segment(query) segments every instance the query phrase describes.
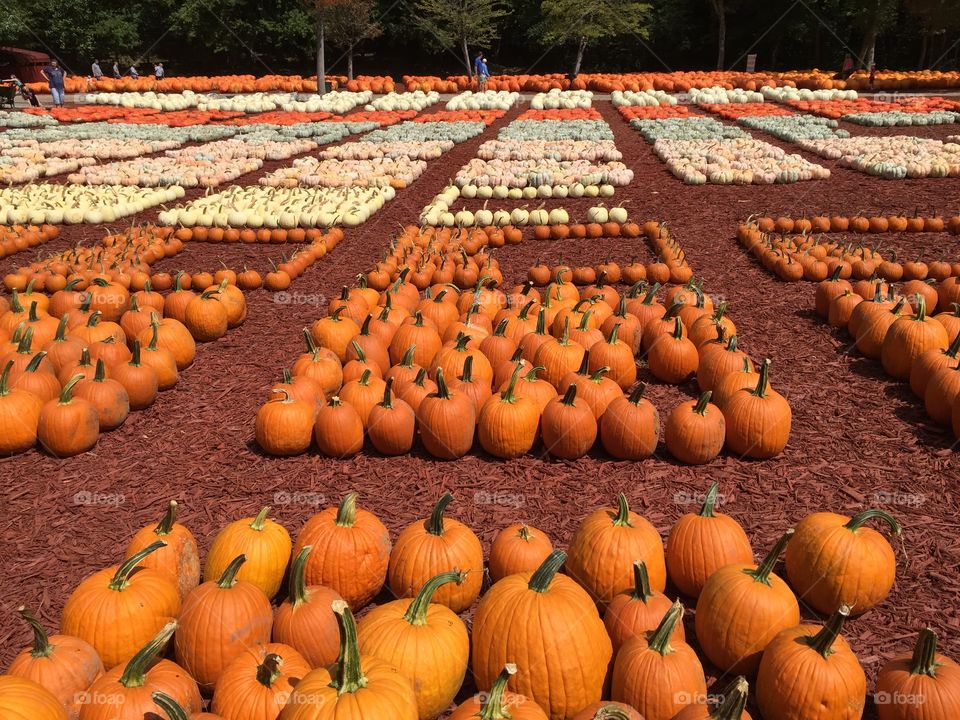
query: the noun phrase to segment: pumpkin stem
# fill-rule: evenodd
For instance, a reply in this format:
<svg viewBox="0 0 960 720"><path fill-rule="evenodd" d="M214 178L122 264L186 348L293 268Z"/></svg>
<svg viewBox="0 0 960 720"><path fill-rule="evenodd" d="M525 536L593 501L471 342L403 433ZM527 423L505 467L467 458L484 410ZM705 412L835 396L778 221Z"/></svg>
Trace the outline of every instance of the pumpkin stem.
<svg viewBox="0 0 960 720"><path fill-rule="evenodd" d="M767 396L767 392L769 388L769 367L771 362L769 357L762 362L759 372L759 379L756 387L752 394L757 397L764 398Z"/></svg>
<svg viewBox="0 0 960 720"><path fill-rule="evenodd" d="M507 720L512 717L508 712L504 696L510 677L518 671L516 665L507 663L493 684L490 691L476 716L481 720Z"/></svg>
<svg viewBox="0 0 960 720"><path fill-rule="evenodd" d="M255 531L259 532L264 529L267 516L272 507L266 506L260 511L250 524L249 527Z"/></svg>
<svg viewBox="0 0 960 720"><path fill-rule="evenodd" d="M718 495L718 484L715 480L709 488L705 496L704 502L701 508L699 515L700 517L711 518L715 517L714 510Z"/></svg>
<svg viewBox="0 0 960 720"><path fill-rule="evenodd" d="M166 547L167 543L163 541L158 540L133 555L120 564L108 587L112 590L117 591L122 591L127 587L130 574L139 563L142 560L155 551L162 547Z"/></svg>
<svg viewBox="0 0 960 720"><path fill-rule="evenodd" d="M958 333L944 354L951 358L951 359L955 359L960 351L960 333Z"/></svg>
<svg viewBox="0 0 960 720"><path fill-rule="evenodd" d="M170 500L167 510L164 516L153 531L155 535L160 536L170 535L173 529L176 519L178 504L175 500Z"/></svg>
<svg viewBox="0 0 960 720"><path fill-rule="evenodd" d="M469 384L473 382L473 355L469 355L465 361L460 379L462 382Z"/></svg>
<svg viewBox="0 0 960 720"><path fill-rule="evenodd" d="M216 584L222 589L228 589L233 587L237 581L236 577L242 565L246 562L247 558L245 554L241 554L234 558L224 571Z"/></svg>
<svg viewBox="0 0 960 720"><path fill-rule="evenodd" d="M38 351L33 357L26 367L25 372L30 372L32 373L37 371L41 363L47 354L45 351Z"/></svg>
<svg viewBox="0 0 960 720"><path fill-rule="evenodd" d="M575 383L571 383L561 400L562 404L569 406L574 406L577 392L577 387Z"/></svg>
<svg viewBox="0 0 960 720"><path fill-rule="evenodd" d="M533 574L528 584L528 588L535 592L543 593L549 590L551 584L555 576L567 559L567 554L561 550L554 550L543 562Z"/></svg>
<svg viewBox="0 0 960 720"><path fill-rule="evenodd" d="M641 601L645 604L654 596L650 587L648 571L645 562L641 561L635 561L633 565L634 583L634 589L631 597L635 600Z"/></svg>
<svg viewBox="0 0 960 720"><path fill-rule="evenodd" d="M380 404L382 407L389 410L393 408L392 386L394 381L394 377L391 377L386 380L384 391L383 398Z"/></svg>
<svg viewBox="0 0 960 720"><path fill-rule="evenodd" d="M16 610L26 622L30 625L33 632L34 639L31 651L31 657L36 658L45 657L49 657L56 647L50 644L48 635L41 623L32 613L23 606Z"/></svg>
<svg viewBox="0 0 960 720"><path fill-rule="evenodd" d="M743 676L739 676L722 693L722 701L710 715L711 720L741 720L746 706L749 686L747 681Z"/></svg>
<svg viewBox="0 0 960 720"><path fill-rule="evenodd" d="M646 388L646 383L640 382L632 392L628 399L629 402L635 405L641 405Z"/></svg>
<svg viewBox="0 0 960 720"><path fill-rule="evenodd" d="M915 296L917 300L918 309L917 310L917 314L915 320L919 322L925 322L926 318L926 305L924 297L920 294L918 292Z"/></svg>
<svg viewBox="0 0 960 720"><path fill-rule="evenodd" d="M141 687L146 683L146 672L156 657L164 649L177 627L177 621L171 621L162 628L159 633L142 648L129 660L119 681L126 689Z"/></svg>
<svg viewBox="0 0 960 720"><path fill-rule="evenodd" d="M913 675L925 675L931 677L936 677L936 668L943 664L936 661L937 647L937 636L931 628L923 628L920 632L914 650L909 671Z"/></svg>
<svg viewBox="0 0 960 720"><path fill-rule="evenodd" d="M427 622L427 612L434 593L442 586L453 581L459 585L466 579L467 572L456 570L449 572L438 574L426 582L419 591L409 606L403 617L406 622L414 626L425 626Z"/></svg>
<svg viewBox="0 0 960 720"><path fill-rule="evenodd" d="M520 361L514 368L507 387L501 394L501 402L513 404L519 399L515 393L515 388L519 378L519 375L524 366L524 361ZM536 367L531 371L532 377L531 382L536 381Z"/></svg>
<svg viewBox="0 0 960 720"><path fill-rule="evenodd" d="M618 334L621 323L617 321L613 326L611 330L607 339L607 343L610 345L615 345L618 340Z"/></svg>
<svg viewBox="0 0 960 720"><path fill-rule="evenodd" d="M590 380L595 383L600 383L600 382L604 375L611 371L609 366L602 366L595 371L591 376L590 374Z"/></svg>
<svg viewBox="0 0 960 720"><path fill-rule="evenodd" d="M65 313L60 319L55 336L55 341L60 342L66 341L66 337L67 323L69 319L69 313Z"/></svg>
<svg viewBox="0 0 960 720"><path fill-rule="evenodd" d="M621 492L618 495L617 501L618 507L616 513L610 515L614 526L623 527L632 527L629 504L625 494Z"/></svg>
<svg viewBox="0 0 960 720"><path fill-rule="evenodd" d="M675 319L674 328L672 335L672 338L677 341L683 340L683 325L680 317L678 315Z"/></svg>
<svg viewBox="0 0 960 720"><path fill-rule="evenodd" d="M631 720L631 717L621 706L611 703L600 707L592 717L591 720Z"/></svg>
<svg viewBox="0 0 960 720"><path fill-rule="evenodd" d="M282 674L281 668L283 663L282 657L275 653L268 653L261 664L257 666L256 678L258 682L268 688L271 688L276 681Z"/></svg>
<svg viewBox="0 0 960 720"><path fill-rule="evenodd" d="M414 355L416 348L416 344L412 344L407 348L401 361L400 366L407 368L412 368L414 365Z"/></svg>
<svg viewBox="0 0 960 720"><path fill-rule="evenodd" d="M189 720L186 713L176 700L162 692L157 691L152 693L151 697L155 704L159 706L164 712L169 720Z"/></svg>
<svg viewBox="0 0 960 720"><path fill-rule="evenodd" d="M856 532L867 521L874 518L878 518L887 523L893 533L899 536L902 532L901 527L894 517L885 511L878 509L868 509L857 514L843 526L847 529Z"/></svg>
<svg viewBox="0 0 960 720"><path fill-rule="evenodd" d="M429 534L436 536L444 536L444 514L447 507L453 499L453 495L449 492L445 492L439 499L434 508L431 515L426 524L426 529Z"/></svg>
<svg viewBox="0 0 960 720"><path fill-rule="evenodd" d="M733 333L727 341L726 350L730 352L736 352L738 344L737 335ZM726 326L718 326L718 334L726 332L725 327Z"/></svg>
<svg viewBox="0 0 960 720"><path fill-rule="evenodd" d="M337 672L332 684L338 691L338 695L354 693L367 686L367 679L363 673L360 661L360 654L358 646L356 625L348 604L344 601L339 599L332 602L332 608L337 617L338 624L340 629L340 651L337 663Z"/></svg>
<svg viewBox="0 0 960 720"><path fill-rule="evenodd" d="M340 503L336 517L335 524L340 527L353 527L355 523L357 493L353 492L344 496Z"/></svg>
<svg viewBox="0 0 960 720"><path fill-rule="evenodd" d="M440 399L448 400L452 398L452 394L449 389L444 378L442 368L437 367L436 373L437 395Z"/></svg>
<svg viewBox="0 0 960 720"><path fill-rule="evenodd" d="M538 335L546 335L545 324L545 308L541 308L538 314L535 332Z"/></svg>
<svg viewBox="0 0 960 720"><path fill-rule="evenodd" d="M833 644L842 631L844 622L851 612L851 607L843 603L833 614L817 634L811 637L804 638L803 641L824 658L829 657L833 652Z"/></svg>
<svg viewBox="0 0 960 720"><path fill-rule="evenodd" d="M521 525L517 533L519 538L526 542L531 541L532 537L532 533L527 525Z"/></svg>
<svg viewBox="0 0 960 720"><path fill-rule="evenodd" d="M352 340L351 345L355 352L357 356L357 360L362 364L367 364L367 358L363 350L356 340Z"/></svg>
<svg viewBox="0 0 960 720"><path fill-rule="evenodd" d="M528 382L535 382L537 379L537 375L540 371L545 370L545 366L539 365L531 368L529 372L523 378Z"/></svg>
<svg viewBox="0 0 960 720"><path fill-rule="evenodd" d="M297 555L292 564L290 574L288 590L289 600L294 608L298 607L307 601L308 598L305 577L305 570L309 556L313 549L313 545L308 545L303 547Z"/></svg>
<svg viewBox="0 0 960 720"><path fill-rule="evenodd" d="M697 402L693 408L693 412L702 416L706 416L708 405L712 396L712 391L706 391L700 395ZM745 368L746 366L746 360L745 362Z"/></svg>
<svg viewBox="0 0 960 720"><path fill-rule="evenodd" d="M357 383L365 387L369 385L372 376L372 372L369 368L363 371L363 372Z"/></svg>
<svg viewBox="0 0 960 720"><path fill-rule="evenodd" d="M5 397L10 394L9 381L9 373L14 363L10 359L0 374L0 397Z"/></svg>
<svg viewBox="0 0 960 720"><path fill-rule="evenodd" d="M744 572L754 578L755 581L771 586L769 578L780 556L795 532L794 528L789 528L785 532L756 569L748 570L744 570Z"/></svg>
<svg viewBox="0 0 960 720"><path fill-rule="evenodd" d="M673 650L670 644L670 639L677 623L682 619L684 611L682 604L677 600L670 609L664 616L657 628L652 635L649 642L648 647L663 656L670 654Z"/></svg>

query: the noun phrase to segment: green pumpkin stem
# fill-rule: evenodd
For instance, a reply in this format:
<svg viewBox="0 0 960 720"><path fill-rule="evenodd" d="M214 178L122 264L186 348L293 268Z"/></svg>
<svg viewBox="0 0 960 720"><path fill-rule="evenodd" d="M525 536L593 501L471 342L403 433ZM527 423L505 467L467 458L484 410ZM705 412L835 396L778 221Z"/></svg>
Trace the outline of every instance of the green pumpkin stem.
<svg viewBox="0 0 960 720"><path fill-rule="evenodd" d="M480 720L508 720L512 717L508 711L508 703L504 697L510 677L518 671L516 665L507 663L494 682L477 715Z"/></svg>
<svg viewBox="0 0 960 720"><path fill-rule="evenodd" d="M600 383L600 382L604 375L610 372L610 366L603 366L598 368L594 373L590 375L590 380L595 383Z"/></svg>
<svg viewBox="0 0 960 720"><path fill-rule="evenodd" d="M263 662L257 667L256 678L259 683L268 688L272 687L276 680L280 678L282 674L281 668L283 663L282 657L275 653L268 653L264 658Z"/></svg>
<svg viewBox="0 0 960 720"><path fill-rule="evenodd" d="M956 359L958 352L960 352L960 333L958 333L944 354L952 359Z"/></svg>
<svg viewBox="0 0 960 720"><path fill-rule="evenodd" d="M442 586L453 581L459 585L466 579L467 573L463 571L453 571L436 575L425 583L414 598L403 617L406 622L415 626L425 626L427 622L427 612L432 599L436 591Z"/></svg>
<svg viewBox="0 0 960 720"><path fill-rule="evenodd" d="M535 330L535 334L540 335L546 335L545 322L545 308L541 308L538 313L536 326Z"/></svg>
<svg viewBox="0 0 960 720"><path fill-rule="evenodd" d="M120 564L109 585L110 589L116 591L122 591L127 587L129 576L137 565L145 558L155 551L167 545L164 541L157 540L125 560Z"/></svg>
<svg viewBox="0 0 960 720"><path fill-rule="evenodd" d="M533 591L542 593L548 591L554 578L566 560L567 554L561 550L554 550L543 562L533 574L528 584L528 588Z"/></svg>
<svg viewBox="0 0 960 720"><path fill-rule="evenodd" d="M706 391L701 394L693 409L693 412L702 416L706 416L708 405L712 396L712 391ZM745 361L745 368L746 366L746 359Z"/></svg>
<svg viewBox="0 0 960 720"><path fill-rule="evenodd" d="M628 399L629 402L635 405L640 405L644 397L646 387L646 383L640 382L637 386L631 393Z"/></svg>
<svg viewBox="0 0 960 720"><path fill-rule="evenodd" d="M564 395L561 401L564 405L573 406L575 403L577 391L577 387L575 383L571 383Z"/></svg>
<svg viewBox="0 0 960 720"><path fill-rule="evenodd" d="M651 636L648 647L663 656L670 654L673 650L670 644L670 640L675 628L676 624L682 620L684 609L678 599L664 616L657 628Z"/></svg>
<svg viewBox="0 0 960 720"><path fill-rule="evenodd" d="M447 400L452 399L452 394L445 380L442 368L437 367L436 374L437 396L442 399Z"/></svg>
<svg viewBox="0 0 960 720"><path fill-rule="evenodd" d="M591 720L631 720L631 715L619 705L611 703L601 706L592 717Z"/></svg>
<svg viewBox="0 0 960 720"><path fill-rule="evenodd" d="M119 680L120 684L129 689L143 687L147 680L146 673L148 669L167 644L177 628L177 621L171 621L162 628L159 633L142 648L129 660Z"/></svg>
<svg viewBox="0 0 960 720"><path fill-rule="evenodd" d="M164 516L152 532L158 536L166 536L171 534L176 521L177 512L178 508L178 504L175 500L171 500L166 511Z"/></svg>
<svg viewBox="0 0 960 720"><path fill-rule="evenodd" d="M942 664L936 661L937 649L937 636L931 628L922 628L919 634L911 660L910 671L911 675L923 675L936 678L936 669Z"/></svg>
<svg viewBox="0 0 960 720"><path fill-rule="evenodd" d="M16 610L30 626L32 630L34 639L31 651L31 657L36 658L49 657L55 648L49 641L49 637L40 621L28 610L23 605Z"/></svg>
<svg viewBox="0 0 960 720"><path fill-rule="evenodd" d="M288 589L289 600L294 608L298 607L307 601L308 597L305 576L306 567L309 556L313 549L313 545L309 545L302 548L293 561L291 566Z"/></svg>
<svg viewBox="0 0 960 720"><path fill-rule="evenodd" d="M759 372L759 378L756 387L752 393L755 397L766 398L769 387L769 367L771 362L769 357L762 362Z"/></svg>
<svg viewBox="0 0 960 720"><path fill-rule="evenodd" d="M919 292L915 296L917 300L917 313L914 319L919 322L925 322L926 318L926 303L924 297Z"/></svg>
<svg viewBox="0 0 960 720"><path fill-rule="evenodd" d="M259 512L250 524L249 527L255 531L260 532L264 529L268 513L270 512L271 508L270 506L264 506Z"/></svg>
<svg viewBox="0 0 960 720"><path fill-rule="evenodd" d="M347 603L342 600L335 600L332 604L333 611L336 615L340 631L340 651L337 663L336 674L332 683L341 696L348 693L352 694L367 686L367 679L363 673L360 660L355 621Z"/></svg>
<svg viewBox="0 0 960 720"><path fill-rule="evenodd" d="M404 354L403 358L401 359L400 366L406 368L410 368L414 367L414 357L416 348L416 344L411 344L407 349Z"/></svg>
<svg viewBox="0 0 960 720"><path fill-rule="evenodd" d="M520 373L524 366L523 361L516 364L510 378L507 388L501 394L500 402L512 404L517 402L519 399L515 392L516 385L518 381ZM533 377L531 381L536 380L535 368L533 369Z"/></svg>
<svg viewBox="0 0 960 720"><path fill-rule="evenodd" d="M64 315L60 318L54 340L58 342L63 342L68 338L66 337L67 325L69 318L69 313L64 313Z"/></svg>
<svg viewBox="0 0 960 720"><path fill-rule="evenodd" d="M352 492L344 496L341 500L336 517L335 524L340 527L353 527L355 523L357 492Z"/></svg>
<svg viewBox="0 0 960 720"><path fill-rule="evenodd" d="M756 569L748 570L743 571L755 579L754 580L768 586L772 585L769 578L780 556L796 531L792 528L788 528L780 538L761 563Z"/></svg>
<svg viewBox="0 0 960 720"><path fill-rule="evenodd" d="M37 371L41 363L47 354L45 351L38 351L30 361L26 367L24 372L30 372L32 373Z"/></svg>
<svg viewBox="0 0 960 720"><path fill-rule="evenodd" d="M392 389L394 378L391 377L386 380L385 384L383 397L380 405L386 409L393 409L393 400Z"/></svg>
<svg viewBox="0 0 960 720"><path fill-rule="evenodd" d="M749 686L747 681L743 676L739 676L722 693L722 701L709 716L711 720L741 720L747 704Z"/></svg>
<svg viewBox="0 0 960 720"><path fill-rule="evenodd" d="M621 492L617 498L617 512L610 515L614 526L621 527L632 527L632 523L630 519L630 510L628 501L625 494Z"/></svg>
<svg viewBox="0 0 960 720"><path fill-rule="evenodd" d="M453 495L449 492L445 492L438 500L426 524L426 529L429 534L436 536L443 536L444 532L444 514L448 505L453 499Z"/></svg>
<svg viewBox="0 0 960 720"><path fill-rule="evenodd" d="M699 514L700 517L711 518L715 517L714 510L718 495L718 482L713 482L706 493L704 501Z"/></svg>
<svg viewBox="0 0 960 720"><path fill-rule="evenodd" d="M10 394L9 379L9 374L14 362L9 360L0 375L0 397L5 397Z"/></svg>
<svg viewBox="0 0 960 720"><path fill-rule="evenodd" d="M803 639L809 646L823 657L826 658L833 653L833 645L842 630L844 622L849 616L851 612L851 607L843 603L831 616L826 623L816 635Z"/></svg>
<svg viewBox="0 0 960 720"><path fill-rule="evenodd" d="M236 577L241 567L247 560L246 555L242 554L234 558L227 567L217 582L217 585L222 589L228 589L233 587L237 581Z"/></svg>
<svg viewBox="0 0 960 720"><path fill-rule="evenodd" d="M158 705L164 712L169 720L189 720L185 711L175 699L160 691L152 692L151 697L156 705Z"/></svg>
<svg viewBox="0 0 960 720"><path fill-rule="evenodd" d="M902 528L895 518L886 511L879 509L867 509L853 516L844 526L847 529L855 532L866 523L870 519L878 518L887 523L893 533L899 536L902 532Z"/></svg>
<svg viewBox="0 0 960 720"><path fill-rule="evenodd" d="M653 596L650 584L648 571L645 562L641 561L637 561L633 563L634 587L631 597L646 604Z"/></svg>

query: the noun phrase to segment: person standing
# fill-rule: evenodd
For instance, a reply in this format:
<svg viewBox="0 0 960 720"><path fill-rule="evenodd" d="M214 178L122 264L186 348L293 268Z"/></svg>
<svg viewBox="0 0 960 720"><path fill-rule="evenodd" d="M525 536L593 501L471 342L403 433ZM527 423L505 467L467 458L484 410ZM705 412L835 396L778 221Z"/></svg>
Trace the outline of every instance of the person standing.
<svg viewBox="0 0 960 720"><path fill-rule="evenodd" d="M131 78L135 80L139 78L139 74L134 64L131 64L131 65L129 69L129 74Z"/></svg>
<svg viewBox="0 0 960 720"><path fill-rule="evenodd" d="M155 78L158 82L162 80L165 76L165 72L163 66L161 62L157 62L154 66L154 72Z"/></svg>
<svg viewBox="0 0 960 720"><path fill-rule="evenodd" d="M848 53L845 57L842 66L840 74L840 79L847 79L852 73L854 68L854 64L852 56Z"/></svg>
<svg viewBox="0 0 960 720"><path fill-rule="evenodd" d="M115 79L121 79L121 73L119 67L118 61L115 60L112 69L113 75Z"/></svg>
<svg viewBox="0 0 960 720"><path fill-rule="evenodd" d="M103 79L103 74L98 59L95 59L91 66L91 73L94 81L99 81Z"/></svg>
<svg viewBox="0 0 960 720"><path fill-rule="evenodd" d="M53 59L49 65L43 68L42 73L47 79L52 97L53 103L56 107L62 107L64 103L66 73L60 66L58 60Z"/></svg>
<svg viewBox="0 0 960 720"><path fill-rule="evenodd" d="M485 56L481 54L478 58L477 70L476 72L478 83L478 90L481 92L485 92L487 88L487 82L490 75Z"/></svg>

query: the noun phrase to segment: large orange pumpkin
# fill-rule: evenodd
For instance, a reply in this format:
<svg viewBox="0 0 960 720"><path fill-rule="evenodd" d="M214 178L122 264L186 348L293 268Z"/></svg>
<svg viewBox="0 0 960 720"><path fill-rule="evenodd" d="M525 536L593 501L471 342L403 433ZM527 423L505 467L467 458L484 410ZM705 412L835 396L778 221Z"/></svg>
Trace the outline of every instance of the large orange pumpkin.
<svg viewBox="0 0 960 720"><path fill-rule="evenodd" d="M882 667L877 678L875 698L879 720L943 720L960 716L960 665L951 659L937 652L937 636L931 628L923 628L919 634L913 653L896 657Z"/></svg>
<svg viewBox="0 0 960 720"><path fill-rule="evenodd" d="M68 716L62 704L54 695L34 681L12 675L0 675L0 715L6 720L67 720Z"/></svg>
<svg viewBox="0 0 960 720"><path fill-rule="evenodd" d="M146 526L137 532L127 547L125 557L129 558L158 539L167 544L144 558L140 566L151 568L167 575L176 584L182 601L188 592L199 584L200 567L198 546L192 533L184 526L176 521L178 505L175 500L171 500L164 516L158 524Z"/></svg>
<svg viewBox="0 0 960 720"><path fill-rule="evenodd" d="M244 555L247 559L237 576L238 580L249 582L260 588L269 598L273 598L279 590L291 555L291 542L289 534L283 526L267 517L271 507L263 507L256 517L240 519L229 524L220 531L213 541L207 555L204 568L204 577L209 580L220 577L237 556Z"/></svg>
<svg viewBox="0 0 960 720"><path fill-rule="evenodd" d="M678 713L672 720L752 720L750 713L745 710L748 698L748 681L740 675L721 694L722 699L711 709L706 703L689 705Z"/></svg>
<svg viewBox="0 0 960 720"><path fill-rule="evenodd" d="M294 689L301 679L310 672L311 666L294 648L278 643L248 648L230 662L217 680L211 705L211 710L225 720L276 720Z"/></svg>

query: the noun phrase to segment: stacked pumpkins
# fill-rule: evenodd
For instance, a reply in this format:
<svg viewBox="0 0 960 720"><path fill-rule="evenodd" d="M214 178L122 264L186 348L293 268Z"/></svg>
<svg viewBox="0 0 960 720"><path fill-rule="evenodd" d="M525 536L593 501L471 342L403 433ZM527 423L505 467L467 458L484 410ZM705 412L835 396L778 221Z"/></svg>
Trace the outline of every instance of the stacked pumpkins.
<svg viewBox="0 0 960 720"><path fill-rule="evenodd" d="M747 720L748 678L765 720L814 720L862 717L867 689L864 671L841 631L853 611L864 613L885 600L895 580L895 555L886 537L866 524L878 518L899 534L897 521L882 510L866 510L852 517L816 512L786 531L760 564L754 562L751 542L735 519L716 510L716 484L706 494L700 511L679 517L665 545L658 531L619 495L615 507L597 509L583 518L563 552L538 528L516 524L500 530L490 546L487 568L492 584L483 594L484 550L471 528L446 514L453 496L444 493L429 515L406 526L394 540L377 515L358 506L355 492L307 520L294 542L286 528L268 517L269 508L229 524L216 535L202 563L194 534L177 520L177 502L171 502L161 522L144 527L130 540L122 562L90 575L73 590L62 611L61 634L52 636L28 610L19 609L35 638L0 679L0 710L8 717L36 720L141 720L146 717L216 720L429 720L447 712L460 692L470 665L479 693L448 715L458 720L584 720L602 718L661 720ZM946 718L960 713L960 667L936 651L936 634L924 628L914 653L896 657L880 671L877 694L920 698L910 705L880 704L880 720L929 717L913 712L916 707L938 706ZM683 603L665 597L667 578L697 605L695 634L707 660L737 678L710 707L702 662L686 638ZM801 624L795 592L828 619L825 624ZM786 582L773 571L786 548ZM474 607L472 631L457 614Z"/></svg>

